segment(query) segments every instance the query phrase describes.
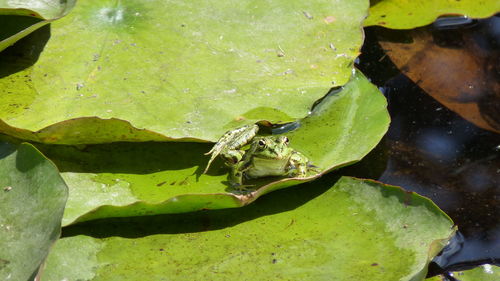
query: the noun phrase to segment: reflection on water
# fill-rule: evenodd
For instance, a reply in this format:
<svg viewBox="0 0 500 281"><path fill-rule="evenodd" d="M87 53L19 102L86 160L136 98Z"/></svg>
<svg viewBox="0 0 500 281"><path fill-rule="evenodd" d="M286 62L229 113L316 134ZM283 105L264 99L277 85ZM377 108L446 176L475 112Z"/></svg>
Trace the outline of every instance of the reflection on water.
<svg viewBox="0 0 500 281"><path fill-rule="evenodd" d="M500 265L500 201L500 152L498 148L500 137L497 133L479 128L431 97L404 75L399 73L376 43L375 33L381 28L367 28L367 39L360 62L359 68L379 86L387 97L392 120L392 124L384 141L387 157L385 169L378 178L382 182L402 187L430 198L454 220L460 231L434 262L436 269L431 274L439 273L444 270L457 270L485 263ZM497 112L497 122L500 117L500 112ZM498 97L493 103L500 103Z"/></svg>
<svg viewBox="0 0 500 281"><path fill-rule="evenodd" d="M437 161L442 162L450 162L455 160L459 152L458 141L455 136L451 136L451 131L444 132L433 128L434 129L423 129L420 133L416 138L415 142L416 146L420 148L422 153L425 153L428 157L433 158Z"/></svg>

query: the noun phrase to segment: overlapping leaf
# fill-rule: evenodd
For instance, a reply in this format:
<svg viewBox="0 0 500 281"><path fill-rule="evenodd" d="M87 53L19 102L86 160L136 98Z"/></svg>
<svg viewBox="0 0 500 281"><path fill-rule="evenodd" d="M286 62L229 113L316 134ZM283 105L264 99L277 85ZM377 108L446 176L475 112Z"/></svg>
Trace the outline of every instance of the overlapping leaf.
<svg viewBox="0 0 500 281"><path fill-rule="evenodd" d="M34 66L0 79L0 131L21 138L44 142L69 144L180 139L214 141L227 130L239 125L264 119L275 122L292 121L305 116L314 102L327 93L330 87L345 84L351 75L353 61L358 54L363 38L361 23L367 13L368 1L364 0L333 2L329 0L301 1L241 1L229 4L224 1L140 1L90 0L80 2L68 16L51 25L51 37ZM2 58L0 66L6 69L15 68L21 59L14 61Z"/></svg>
<svg viewBox="0 0 500 281"><path fill-rule="evenodd" d="M76 0L46 0L42 1L22 0L0 0L0 51L3 50L34 31L47 24L66 15L71 10L75 4Z"/></svg>
<svg viewBox="0 0 500 281"><path fill-rule="evenodd" d="M4 142L0 142L0 273L0 279L16 281L32 280L42 262L48 254L49 249L59 236L62 216L67 196L67 188L54 165L32 146L28 144L22 144L16 148L15 146Z"/></svg>
<svg viewBox="0 0 500 281"><path fill-rule="evenodd" d="M409 29L426 25L431 23L440 16L454 16L461 15L473 18L483 18L491 16L500 11L500 1L496 0L484 0L479 2L476 0L464 0L460 1L454 0L414 0L410 1L406 0L379 0L372 1L368 17L364 23L367 26L378 25L394 29Z"/></svg>
<svg viewBox="0 0 500 281"><path fill-rule="evenodd" d="M96 225L76 226L67 230L68 236L83 233L105 239L99 239L84 235L67 237L59 241L48 259L45 275L41 280L161 280L165 277L174 280L401 280L423 280L429 260L439 252L453 232L453 222L429 200L413 193L409 193L399 188L345 177L334 184L331 176L291 191L280 191L265 197L250 206L234 210L224 210L143 218L136 220L105 221Z"/></svg>
<svg viewBox="0 0 500 281"><path fill-rule="evenodd" d="M222 163L215 162L207 174L201 174L207 163L209 157L202 155L210 149L210 145L193 143L170 143L126 143L98 145L77 148L69 146L40 146L44 153L56 162L71 190L63 224L105 217L117 217L184 212L205 209L213 209L237 207L250 203L263 194L277 189L315 179L318 175L303 179L264 178L250 183L254 185L254 192L246 195L233 194L227 183L227 171ZM359 72L352 79L341 91L330 94L315 108L312 114L298 123L299 128L286 134L290 140L291 146L305 154L320 169L322 174L330 170L359 160L377 144L388 128L389 120L384 96Z"/></svg>

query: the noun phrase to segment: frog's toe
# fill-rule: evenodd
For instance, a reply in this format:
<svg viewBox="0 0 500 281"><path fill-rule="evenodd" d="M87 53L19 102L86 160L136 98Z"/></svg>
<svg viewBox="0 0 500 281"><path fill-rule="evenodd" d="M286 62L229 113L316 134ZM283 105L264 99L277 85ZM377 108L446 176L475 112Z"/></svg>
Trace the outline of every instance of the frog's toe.
<svg viewBox="0 0 500 281"><path fill-rule="evenodd" d="M308 164L307 167L308 171L310 171L315 173L319 173L323 170L317 166L316 166L312 164Z"/></svg>
<svg viewBox="0 0 500 281"><path fill-rule="evenodd" d="M245 185L238 183L231 183L230 185L232 189L233 189L240 192L247 192L254 186L252 185Z"/></svg>

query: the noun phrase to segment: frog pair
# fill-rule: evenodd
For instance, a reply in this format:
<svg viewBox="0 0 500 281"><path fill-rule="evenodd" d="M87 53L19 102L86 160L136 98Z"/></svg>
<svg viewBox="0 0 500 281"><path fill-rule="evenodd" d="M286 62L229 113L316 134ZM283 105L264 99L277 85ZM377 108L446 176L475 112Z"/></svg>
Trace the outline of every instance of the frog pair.
<svg viewBox="0 0 500 281"><path fill-rule="evenodd" d="M229 179L230 183L233 187L242 188L244 179L249 179L270 176L303 177L307 176L308 168L313 166L311 166L307 157L289 146L289 141L287 137L282 135L274 136L256 137L259 127L255 124L250 124L227 132L222 136L214 146L206 155L212 154L204 173L206 173L214 159L219 155L223 158L227 166L231 169ZM242 149L248 144L250 145L248 149Z"/></svg>

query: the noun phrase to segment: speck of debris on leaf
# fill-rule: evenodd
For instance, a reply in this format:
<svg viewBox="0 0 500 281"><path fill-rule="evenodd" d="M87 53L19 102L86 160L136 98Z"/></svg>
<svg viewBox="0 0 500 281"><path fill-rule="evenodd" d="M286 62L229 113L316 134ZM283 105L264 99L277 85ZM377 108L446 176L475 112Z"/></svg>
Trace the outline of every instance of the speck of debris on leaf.
<svg viewBox="0 0 500 281"><path fill-rule="evenodd" d="M307 11L303 11L304 16L308 19L313 19L313 16L309 13Z"/></svg>
<svg viewBox="0 0 500 281"><path fill-rule="evenodd" d="M12 187L11 186L7 186L4 188L4 192L5 190L7 192L12 190Z"/></svg>

